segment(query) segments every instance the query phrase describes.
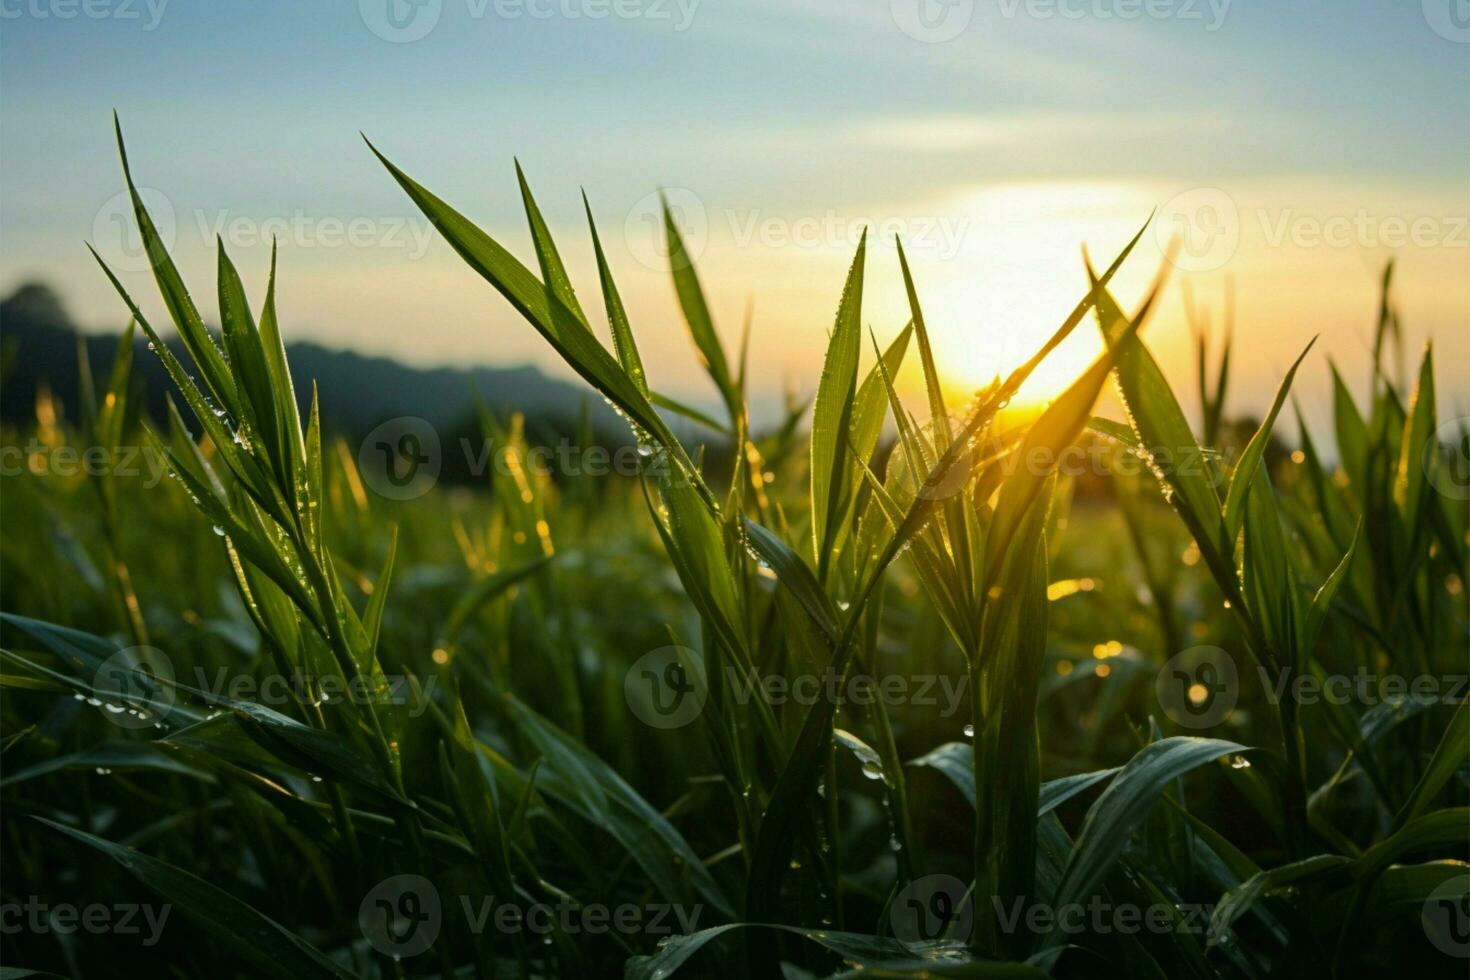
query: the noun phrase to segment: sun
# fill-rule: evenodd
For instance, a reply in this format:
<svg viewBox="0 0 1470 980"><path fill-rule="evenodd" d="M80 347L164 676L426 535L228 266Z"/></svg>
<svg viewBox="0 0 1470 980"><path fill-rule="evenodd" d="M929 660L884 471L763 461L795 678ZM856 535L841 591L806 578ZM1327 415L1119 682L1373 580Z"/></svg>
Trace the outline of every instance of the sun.
<svg viewBox="0 0 1470 980"><path fill-rule="evenodd" d="M1130 186L1106 184L1023 184L986 188L955 202L970 216L964 248L925 286L925 313L943 382L959 397L967 397L1028 361L1071 313L1088 288L1080 250L1088 244L1096 261L1106 262L1132 237L1147 209L1147 195ZM1012 401L1016 407L1038 408L1057 397L1103 352L1103 343L1094 317L1089 315L1034 371ZM1142 255L1125 265L1118 278L1120 296L1129 296L1157 267Z"/></svg>
<svg viewBox="0 0 1470 980"><path fill-rule="evenodd" d="M969 398L999 378L1003 379L1030 359L1062 323L1076 301L1072 298L1068 307L1058 314L1047 304L1039 304L1029 312L1013 306L1005 311L1005 318L974 326L967 330L943 329L933 331L936 360L945 388L959 399ZM1084 321L1033 370L1011 401L1013 407L1040 408L1056 398L1089 367L1104 348L1094 320L1090 318ZM963 302L965 308L972 310L985 306L977 296Z"/></svg>

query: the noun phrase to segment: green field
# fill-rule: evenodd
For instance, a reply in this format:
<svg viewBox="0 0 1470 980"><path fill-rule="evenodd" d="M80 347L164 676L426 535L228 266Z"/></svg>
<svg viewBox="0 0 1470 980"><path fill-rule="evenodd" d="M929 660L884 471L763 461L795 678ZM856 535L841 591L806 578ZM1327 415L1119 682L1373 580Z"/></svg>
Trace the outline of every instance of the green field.
<svg viewBox="0 0 1470 980"><path fill-rule="evenodd" d="M1228 343L1201 344L1198 364L1160 366L1146 347L1153 297L1125 312L1107 286L1128 250L1074 282L1077 308L1033 361L961 405L944 396L910 271L853 260L814 399L769 432L749 428L746 380L755 352L721 342L673 222L668 228L678 307L723 408L703 414L652 389L599 243L602 324L585 314L527 186L521 186L535 250L524 266L472 222L383 160L436 229L629 424L635 476L553 462L515 418L484 418L493 471L475 487L430 485L422 442L395 429L360 447L323 432L304 378L290 376L272 287L247 290L222 252L217 285L186 288L139 207L167 324L119 297L174 376L176 413L140 419L125 355L76 406L40 401L33 425L4 433L3 646L4 976L500 977L711 976L1217 977L1463 975L1470 950L1470 746L1466 424L1437 405L1430 351L1407 380L1386 369L1399 331L1387 279L1368 401L1335 378L1332 445L1313 445L1291 402L1293 373L1335 371L1322 343L1291 368L1264 422L1238 419L1229 402ZM1107 353L1039 412L1008 407L1029 370L1071 331L1101 331ZM862 314L864 276L903 275L912 310L907 326L873 337ZM926 381L921 410L898 399L891 376L918 361ZM1093 416L1104 386L1117 386L1128 424ZM1205 412L1192 426L1174 394L1194 387ZM192 363L178 363L162 338L177 330ZM704 434L680 441L670 420Z"/></svg>

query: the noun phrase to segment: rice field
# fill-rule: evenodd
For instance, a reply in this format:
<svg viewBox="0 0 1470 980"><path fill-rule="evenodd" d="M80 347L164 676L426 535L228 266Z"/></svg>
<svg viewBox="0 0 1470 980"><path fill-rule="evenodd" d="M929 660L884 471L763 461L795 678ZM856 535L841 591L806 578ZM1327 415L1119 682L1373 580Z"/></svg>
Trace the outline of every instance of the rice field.
<svg viewBox="0 0 1470 980"><path fill-rule="evenodd" d="M273 281L247 287L222 249L216 283L186 287L135 190L135 216L168 321L152 321L103 262L125 312L174 382L167 418L142 417L129 356L120 356L74 406L42 402L28 428L6 433L0 609L4 862L3 976L420 977L1103 977L1464 976L1470 949L1470 771L1467 425L1436 395L1432 349L1402 379L1389 367L1401 330L1386 273L1369 398L1355 401L1324 343L1297 353L1264 420L1241 419L1230 404L1229 333L1199 324L1197 364L1161 365L1149 351L1149 323L1169 267L1137 309L1123 309L1110 286L1134 246L1056 281L1076 306L1030 361L960 404L943 387L910 266L880 267L856 247L813 396L768 431L751 427L746 389L758 352L723 342L675 221L666 221L675 305L722 408L709 413L664 396L648 374L588 205L604 324L585 311L524 176L518 185L535 253L521 259L380 153L382 166L447 242L627 424L634 476L547 467L522 418L483 416L493 471L475 487L416 487L422 444L400 431L359 447L324 431L311 379L291 374ZM1010 406L1023 381L1074 331L1098 331L1105 352L1040 411ZM1332 373L1333 445L1315 445L1292 397L1296 375ZM901 276L909 322L872 328L863 313L865 279ZM916 360L926 382L921 406L900 399L893 377ZM1127 410L1119 420L1095 412L1110 387ZM1186 418L1179 392L1197 389L1203 418Z"/></svg>

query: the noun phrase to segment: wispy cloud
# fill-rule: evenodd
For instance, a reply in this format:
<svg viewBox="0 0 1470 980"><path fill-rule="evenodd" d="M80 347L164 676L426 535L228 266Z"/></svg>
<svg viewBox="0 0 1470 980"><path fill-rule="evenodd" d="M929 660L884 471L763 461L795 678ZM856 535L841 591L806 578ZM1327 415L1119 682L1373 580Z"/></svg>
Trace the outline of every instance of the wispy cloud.
<svg viewBox="0 0 1470 980"><path fill-rule="evenodd" d="M856 146L924 153L949 153L980 149L1058 150L1101 139L1128 141L1150 138L1217 136L1235 126L1223 116L1204 112L1159 114L1039 110L1025 113L990 114L956 113L876 118L843 125L839 131L843 139Z"/></svg>

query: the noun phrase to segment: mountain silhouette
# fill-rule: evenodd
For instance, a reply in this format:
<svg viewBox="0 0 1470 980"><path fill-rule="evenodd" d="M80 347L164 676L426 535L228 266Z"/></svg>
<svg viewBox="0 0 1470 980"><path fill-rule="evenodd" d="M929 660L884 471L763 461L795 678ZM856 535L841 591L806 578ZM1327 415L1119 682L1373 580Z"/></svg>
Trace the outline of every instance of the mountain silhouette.
<svg viewBox="0 0 1470 980"><path fill-rule="evenodd" d="M302 415L308 412L313 380L317 386L324 431L357 441L385 420L401 416L425 418L446 439L481 438L476 398L501 419L516 411L524 413L531 441L549 444L575 433L585 410L596 445L613 447L628 444L632 436L592 391L548 376L533 366L417 369L386 358L333 349L309 342L294 342L286 347ZM29 281L0 303L0 421L17 430L33 423L38 392L48 389L65 418L78 404L78 344L84 344L96 384L104 386L122 335L80 333L56 293L44 283ZM149 351L140 330L134 339L133 396L141 411L154 421L166 418L166 396L172 393L176 403L183 404L156 354ZM175 335L164 342L188 365L187 353Z"/></svg>

